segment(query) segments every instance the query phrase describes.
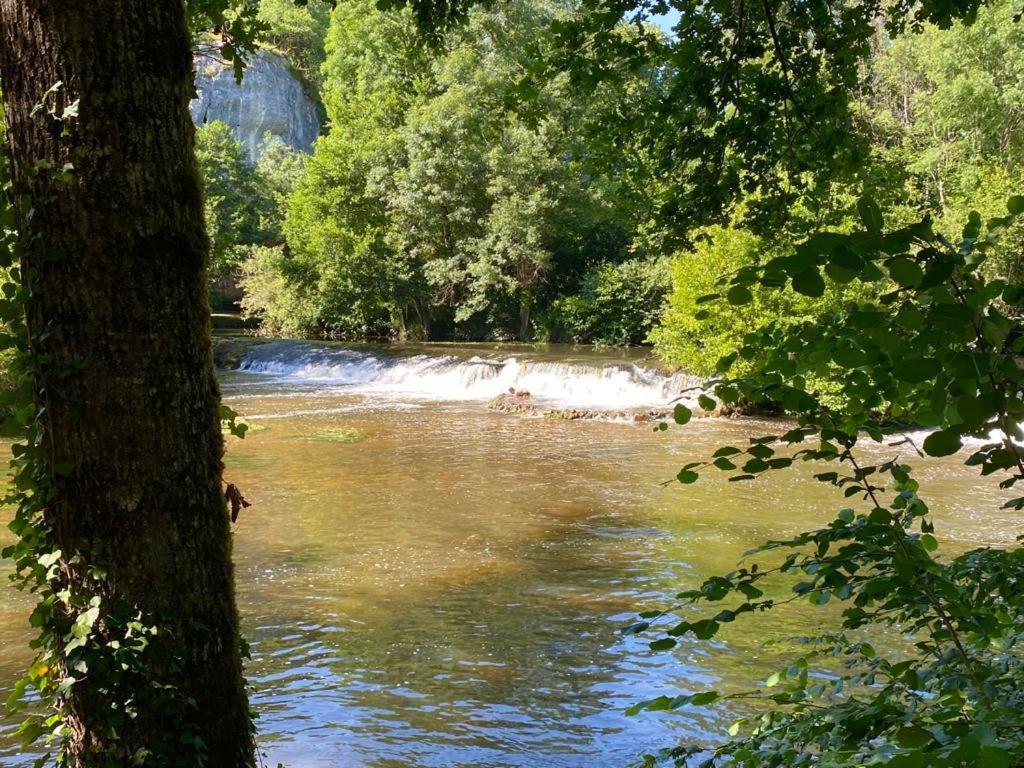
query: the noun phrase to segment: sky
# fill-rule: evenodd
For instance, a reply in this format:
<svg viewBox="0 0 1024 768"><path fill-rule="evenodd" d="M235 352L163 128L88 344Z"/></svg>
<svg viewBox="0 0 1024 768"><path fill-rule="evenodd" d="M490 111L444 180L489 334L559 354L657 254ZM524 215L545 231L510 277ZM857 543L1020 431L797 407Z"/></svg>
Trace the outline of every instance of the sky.
<svg viewBox="0 0 1024 768"><path fill-rule="evenodd" d="M673 26L679 21L680 15L678 10L674 9L670 9L668 13L657 17L653 17L652 20L668 34L673 34Z"/></svg>

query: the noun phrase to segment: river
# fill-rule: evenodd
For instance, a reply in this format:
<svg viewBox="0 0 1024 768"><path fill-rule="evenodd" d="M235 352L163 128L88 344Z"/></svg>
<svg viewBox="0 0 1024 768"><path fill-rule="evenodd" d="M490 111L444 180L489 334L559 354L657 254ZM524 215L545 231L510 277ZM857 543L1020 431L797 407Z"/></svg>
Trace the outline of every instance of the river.
<svg viewBox="0 0 1024 768"><path fill-rule="evenodd" d="M710 475L691 487L670 482L681 464L779 426L750 419L699 419L663 433L624 417L572 421L492 412L486 400L514 386L545 407L618 411L662 407L690 382L658 373L639 352L473 345L377 349L276 342L251 349L239 370L222 374L224 399L253 425L245 440L229 438L226 475L254 505L241 513L234 533L240 613L254 656L248 670L266 764L300 768L484 768L608 768L627 765L645 750L721 734L729 712L703 708L628 717L622 711L636 700L712 687L739 687L769 673L780 656L763 642L821 629L822 610L796 606L770 618L739 621L712 644L686 640L670 652L651 652L644 638L623 637L619 630L640 610L664 606L675 592L736 564L745 549L761 540L817 526L845 502L833 490L811 480L808 466L746 484ZM1006 494L962 465L962 457L911 462L936 515L943 554L985 544L1010 544L1019 530L1015 514L998 509ZM29 659L28 597L0 586L0 695L7 691ZM32 764L11 739L13 719L0 717L0 767ZM890 457L897 449L878 448L873 453Z"/></svg>

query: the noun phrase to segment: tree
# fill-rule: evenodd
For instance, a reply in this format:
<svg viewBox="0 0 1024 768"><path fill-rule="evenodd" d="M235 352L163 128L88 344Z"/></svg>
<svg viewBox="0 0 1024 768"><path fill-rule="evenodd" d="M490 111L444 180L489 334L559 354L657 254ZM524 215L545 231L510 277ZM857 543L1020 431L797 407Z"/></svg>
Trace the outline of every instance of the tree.
<svg viewBox="0 0 1024 768"><path fill-rule="evenodd" d="M213 285L236 273L246 252L246 247L265 239L261 219L268 211L271 202L264 196L257 175L249 164L244 148L234 137L229 126L221 121L213 121L198 128L196 132L196 155L203 184L206 232L210 242L210 253L208 270L209 282Z"/></svg>
<svg viewBox="0 0 1024 768"><path fill-rule="evenodd" d="M329 5L323 0L315 0L301 4L288 0L259 0L258 19L266 25L266 30L259 35L272 45L280 49L294 66L298 68L307 82L317 85L321 82L320 69L324 60L324 39L328 25Z"/></svg>
<svg viewBox="0 0 1024 768"><path fill-rule="evenodd" d="M432 51L415 34L414 15L408 11L383 11L364 3L343 4L333 12L328 32L324 99L330 123L329 133L320 139L291 203L285 227L287 249L278 257L265 253L246 270L247 304L272 332L303 327L306 333L348 337L380 332L406 337L527 338L560 329L549 310L559 296L578 289L584 274L600 262L623 260L629 248L632 222L615 173L591 174L590 127L634 101L650 82L636 78L603 88L599 103L576 100L562 77L544 85L523 112L512 109L519 86L560 8L543 0L522 0L491 9L477 8ZM638 301L650 301L648 293L636 292Z"/></svg>
<svg viewBox="0 0 1024 768"><path fill-rule="evenodd" d="M387 333L392 324L403 334L414 325L429 335L429 308L422 298L425 281L401 254L395 254L387 243L386 202L393 194L392 174L404 154L397 131L416 89L417 73L428 71L426 53L418 42L410 12L382 13L369 2L342 3L333 13L326 43L324 100L331 128L318 142L289 206L284 228L289 250L275 258L266 253L246 267L247 311L260 316L271 331L302 329L302 335L363 336ZM270 285L291 286L288 291L262 289Z"/></svg>
<svg viewBox="0 0 1024 768"><path fill-rule="evenodd" d="M811 195L827 200L828 184L838 179L863 183L870 137L854 103L866 83L868 69L863 66L882 30L893 36L929 23L946 28L956 19L974 19L981 0L858 0L840 5L803 3L781 0L584 0L577 12L554 21L551 42L540 51L531 70L539 81L564 72L584 91L621 79L624 72L649 71L658 84L651 97L622 112L604 126L609 143L635 144L652 159L659 188L655 217L660 239L686 244L687 232L695 226L723 222L736 198L760 191L757 203L746 211L756 228L770 231L786 221L792 200ZM668 36L651 21L672 10L677 20ZM530 98L536 82L527 79L521 94Z"/></svg>
<svg viewBox="0 0 1024 768"><path fill-rule="evenodd" d="M56 710L52 719L28 725L24 733L57 730L65 762L75 766L152 765L253 766L254 754L233 591L229 518L222 486L222 437L210 344L205 270L209 251L187 104L192 91L190 39L184 4L121 0L69 4L52 0L1 0L0 5L0 65L20 231L24 238L21 271L38 416L19 482L33 489L15 519L22 543L14 550L19 568L36 576L43 598L32 619L42 632L32 679ZM226 35L236 33L231 50L245 49L241 29L223 21L224 1L191 3L190 9L220 18Z"/></svg>
<svg viewBox="0 0 1024 768"><path fill-rule="evenodd" d="M934 212L938 226L956 232L965 226L973 209L987 219L1001 214L1007 197L1024 187L1024 134L1019 127L1024 116L1021 95L1024 84L1024 25L1014 22L1015 7L1007 0L998 0L980 9L974 23L957 22L945 30L928 24L918 34L900 37L884 48L871 64L871 89L865 100L877 156L906 170L906 203ZM988 267L1011 279L1018 279L1022 269L1020 248L1022 232L1005 233Z"/></svg>

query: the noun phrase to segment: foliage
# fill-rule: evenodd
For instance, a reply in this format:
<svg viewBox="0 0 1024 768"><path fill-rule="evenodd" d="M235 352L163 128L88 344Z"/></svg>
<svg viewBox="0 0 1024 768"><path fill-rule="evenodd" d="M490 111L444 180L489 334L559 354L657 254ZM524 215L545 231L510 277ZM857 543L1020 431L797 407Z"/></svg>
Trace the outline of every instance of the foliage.
<svg viewBox="0 0 1024 768"><path fill-rule="evenodd" d="M187 0L186 7L190 27L195 35L211 35L217 40L220 54L225 61L232 63L236 79L241 80L246 60L257 48L257 38L265 27L257 17L258 8L252 0Z"/></svg>
<svg viewBox="0 0 1024 768"><path fill-rule="evenodd" d="M261 208L261 228L264 234L264 241L282 242L283 236L284 220L290 198L294 193L305 171L307 156L302 152L291 147L278 137L267 134L260 147L260 152L253 171L256 182L254 190L256 197L253 203Z"/></svg>
<svg viewBox="0 0 1024 768"><path fill-rule="evenodd" d="M303 326L307 333L346 337L379 328L391 336L526 338L551 331L535 323L558 297L577 290L586 272L603 261L622 261L630 248L616 186L609 176L595 177L585 164L590 150L573 126L586 124L589 105L574 101L558 79L541 89L527 116L508 110L532 53L532 45L545 34L556 11L539 0L521 0L491 11L478 10L447 37L443 51L424 50L411 11L379 11L369 3L348 3L334 10L327 38L324 98L332 130L320 139L291 203L284 229L288 247L282 258L247 272L264 275L263 285L299 280L316 295L295 308L297 323L288 322L286 302L263 306L253 293L246 304L255 315L279 319L266 330ZM602 110L612 110L631 94L625 89L602 96ZM312 324L304 314L310 306L320 308ZM652 314L654 305L636 309ZM642 300L659 298L636 292Z"/></svg>
<svg viewBox="0 0 1024 768"><path fill-rule="evenodd" d="M196 132L196 156L204 184L204 207L207 233L211 243L209 275L211 282L215 282L237 270L246 246L261 239L261 201L257 178L240 143L235 140L228 125L220 121L214 121L199 127Z"/></svg>
<svg viewBox="0 0 1024 768"><path fill-rule="evenodd" d="M760 260L764 251L761 239L747 230L730 227L715 226L706 229L692 250L671 260L672 288L660 325L651 333L659 357L670 364L679 366L697 376L707 377L714 373L717 361L728 352L734 350L748 329L761 326L767 320L786 316L794 303L806 303L797 296L763 292L745 306L737 307L726 302L714 305L702 311L699 299L712 291L719 277Z"/></svg>
<svg viewBox="0 0 1024 768"><path fill-rule="evenodd" d="M732 739L716 747L682 746L663 755L681 765L698 754L702 765L774 766L778 765L1011 766L1024 759L1021 642L1024 631L1024 549L984 547L947 560L937 560L935 527L911 469L900 455L875 465L864 465L856 450L863 439L914 448L904 431L913 424L931 427L922 449L931 456L947 456L969 445L966 462L1008 490L1024 479L1024 370L1017 364L1024 338L1012 315L1024 300L1022 285L986 277L986 264L1001 235L1024 213L1024 197L1011 197L1005 215L984 222L974 213L957 243L934 233L930 219L886 231L878 205L866 197L859 205L861 225L854 233L819 232L790 252L739 269L720 280L721 289L707 300L747 306L752 288L822 296L827 281L842 284L856 280L879 287L873 295L836 306L830 315L799 323L769 324L744 336L742 347L721 359L712 392L723 402L770 400L781 405L796 422L785 432L752 439L746 447L723 446L710 459L685 465L678 481L693 484L705 469L718 469L740 482L805 461L834 465L815 476L860 506L842 509L829 525L785 540L768 542L747 555L779 558L774 564L750 563L680 595L681 605L643 615L628 631L635 634L682 613L651 648L668 649L687 633L706 640L745 614L777 610L792 600L842 604L841 628L809 642L809 651L769 679L764 688L724 696L712 691L653 699L634 708L660 710L738 699L757 699L762 714L739 721L730 732ZM886 658L863 639L866 631L887 628L908 634L915 644ZM838 411L818 398L807 382L830 373L844 398ZM776 573L798 575L790 600L765 598L764 580ZM725 601L728 607L694 621L692 608ZM745 373L735 365L751 348L760 351ZM1024 496L1006 501L1005 508L1024 509ZM686 424L691 414L680 404L675 421Z"/></svg>
<svg viewBox="0 0 1024 768"><path fill-rule="evenodd" d="M747 370L760 355L760 348L742 343L746 335L769 324L779 325L808 323L827 315L843 302L864 293L865 289L849 284L828 286L820 295L806 295L796 291L765 290L756 285L734 287L726 301L708 304L701 299L713 291L722 274L732 274L750 265L760 264L783 253L783 246L767 244L764 239L747 230L735 227L711 226L695 234L696 246L672 260L672 290L659 326L650 334L660 358L697 376L708 377L714 375L719 359L734 350L746 345L745 354L735 363L737 370Z"/></svg>
<svg viewBox="0 0 1024 768"><path fill-rule="evenodd" d="M579 343L592 343L618 345L634 345L644 343L661 314L661 307L671 285L670 271L666 260L635 258L617 264L605 263L590 270L584 275L579 292L556 300L552 309L552 325L556 328L555 335Z"/></svg>
<svg viewBox="0 0 1024 768"><path fill-rule="evenodd" d="M196 156L204 184L204 208L207 233L211 244L208 274L213 303L230 304L233 300L233 285L241 275L243 263L257 246L272 247L284 241L282 231L287 204L305 168L305 155L287 145L279 138L267 135L255 166L251 166L246 152L225 123L215 120L196 130Z"/></svg>
<svg viewBox="0 0 1024 768"><path fill-rule="evenodd" d="M818 186L839 179L863 181L869 136L853 105L868 73L863 64L874 48L883 21L890 35L931 22L946 28L954 19L974 18L981 0L928 0L924 2L860 0L840 5L807 5L781 0L583 0L577 12L554 22L552 38L530 71L540 80L565 71L581 89L620 79L623 72L646 68L657 72L658 88L638 108L624 110L607 129L630 137L655 159L659 193L651 216L664 237L685 245L688 230L726 213L737 198L759 191L758 204L747 209L750 225L767 231L786 220L790 202L803 196L828 194ZM671 11L674 24L668 36L649 22Z"/></svg>
<svg viewBox="0 0 1024 768"><path fill-rule="evenodd" d="M1020 130L1024 84L1024 27L1014 21L1015 12L1010 2L997 2L980 9L973 24L957 23L945 30L927 24L919 34L899 38L879 54L871 65L873 88L866 101L877 155L907 169L906 195L913 206L934 211L938 226L957 231L966 224L970 211L976 209L986 218L1000 215L1005 198L1024 186L1024 135ZM1006 233L989 266L1014 280L1019 278L1021 231Z"/></svg>
<svg viewBox="0 0 1024 768"><path fill-rule="evenodd" d="M265 27L260 36L261 40L284 53L292 65L298 69L306 82L315 86L320 83L320 69L324 61L324 40L327 30L330 5L323 0L300 4L290 0L259 0L258 19Z"/></svg>

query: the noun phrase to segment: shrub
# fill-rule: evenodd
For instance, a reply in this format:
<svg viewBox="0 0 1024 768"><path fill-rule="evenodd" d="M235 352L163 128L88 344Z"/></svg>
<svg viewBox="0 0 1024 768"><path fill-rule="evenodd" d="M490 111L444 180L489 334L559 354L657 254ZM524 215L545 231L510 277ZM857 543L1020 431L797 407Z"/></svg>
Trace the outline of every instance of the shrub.
<svg viewBox="0 0 1024 768"><path fill-rule="evenodd" d="M554 337L580 343L594 343L619 345L640 344L644 342L661 313L663 303L670 286L669 268L665 260L636 258L618 264L606 263L590 270L584 276L579 293L557 299L553 304L551 321Z"/></svg>

